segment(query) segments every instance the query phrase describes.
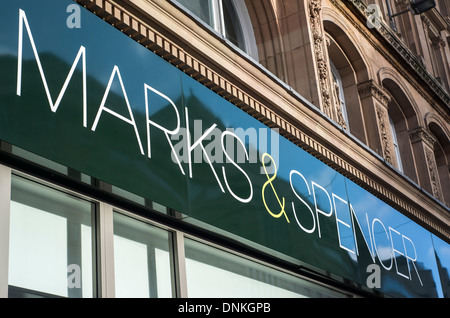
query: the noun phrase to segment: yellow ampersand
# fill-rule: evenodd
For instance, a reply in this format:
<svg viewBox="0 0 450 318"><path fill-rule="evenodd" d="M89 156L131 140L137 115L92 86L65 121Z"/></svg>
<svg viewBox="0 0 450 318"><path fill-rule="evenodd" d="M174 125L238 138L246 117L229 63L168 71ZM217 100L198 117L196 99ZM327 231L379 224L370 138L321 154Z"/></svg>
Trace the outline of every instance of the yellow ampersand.
<svg viewBox="0 0 450 318"><path fill-rule="evenodd" d="M264 204L266 209L274 218L278 218L282 216L284 214L288 223L290 223L285 211L285 199L286 198L282 197L282 202L281 202L275 189L272 183L272 182L276 177L277 171L276 164L272 157L267 153L264 153L262 157L262 162L264 170L268 179L264 184L262 188L262 196ZM272 188L272 190L276 197L281 208L280 212L276 214L272 212L269 208L266 203L265 196L264 197L265 189L269 183ZM269 177L264 161L265 162L265 157L269 157L271 161L272 161L274 165L275 171L274 175L271 177Z"/></svg>

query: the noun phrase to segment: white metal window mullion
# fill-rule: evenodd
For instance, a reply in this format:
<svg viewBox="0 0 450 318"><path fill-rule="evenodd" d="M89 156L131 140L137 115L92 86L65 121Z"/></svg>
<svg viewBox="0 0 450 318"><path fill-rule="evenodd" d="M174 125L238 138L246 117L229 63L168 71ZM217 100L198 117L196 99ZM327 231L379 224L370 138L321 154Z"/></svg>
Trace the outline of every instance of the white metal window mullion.
<svg viewBox="0 0 450 318"><path fill-rule="evenodd" d="M398 168L399 171L403 172L403 168L401 158L401 156L398 143L397 135L394 122L393 121L391 116L389 116L389 121L392 135L394 147Z"/></svg>
<svg viewBox="0 0 450 318"><path fill-rule="evenodd" d="M226 37L225 30L225 24L223 16L223 11L222 0L212 0L211 2L212 6L214 25L214 29L224 38Z"/></svg>
<svg viewBox="0 0 450 318"><path fill-rule="evenodd" d="M174 250L173 252L174 256L175 268L176 290L176 296L179 298L188 298L187 287L186 260L185 254L184 241L184 234L179 231L175 231L173 235L174 245Z"/></svg>
<svg viewBox="0 0 450 318"><path fill-rule="evenodd" d="M99 204L99 211L98 218L99 222L98 227L98 239L100 271L99 275L100 277L100 298L115 298L115 284L114 261L114 251L113 214L113 207L107 203L101 202Z"/></svg>
<svg viewBox="0 0 450 318"><path fill-rule="evenodd" d="M1 165L0 166L0 298L8 298L8 278L9 256L9 245L10 223L10 211L11 189L11 168Z"/></svg>

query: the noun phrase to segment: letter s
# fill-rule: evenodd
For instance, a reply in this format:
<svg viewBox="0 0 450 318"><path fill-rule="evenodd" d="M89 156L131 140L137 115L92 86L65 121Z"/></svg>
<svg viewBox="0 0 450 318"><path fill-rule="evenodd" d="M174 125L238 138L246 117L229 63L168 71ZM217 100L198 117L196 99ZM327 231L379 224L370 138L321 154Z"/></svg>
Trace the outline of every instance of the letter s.
<svg viewBox="0 0 450 318"><path fill-rule="evenodd" d="M301 229L308 233L312 233L315 231L316 225L315 217L313 212L311 208L296 192L293 186L292 182L292 178L293 174L296 174L300 176L304 181L306 185L308 190L308 194L311 195L311 193L310 189L306 180L302 174L295 170L291 170L290 175L290 184L293 191L296 197L307 207L311 214L313 221L313 225L312 229L306 229L299 221L296 214L294 204L292 201L292 206L295 218L297 222Z"/></svg>
<svg viewBox="0 0 450 318"><path fill-rule="evenodd" d="M230 135L235 138L237 139L244 149L247 160L249 159L247 151L244 144L240 138L236 135L233 133L229 131L224 131L222 134L221 143L222 149L225 155L230 162L240 171L244 174L249 184L250 190L250 195L246 198L242 198L236 195L231 189L227 180L226 174L225 171L225 167L222 166L222 171L225 183L228 190L234 198L241 202L246 203L247 203L252 200L253 194L253 188L252 183L250 179L243 169L234 161L232 159L228 154L225 149L224 140L226 135Z"/></svg>

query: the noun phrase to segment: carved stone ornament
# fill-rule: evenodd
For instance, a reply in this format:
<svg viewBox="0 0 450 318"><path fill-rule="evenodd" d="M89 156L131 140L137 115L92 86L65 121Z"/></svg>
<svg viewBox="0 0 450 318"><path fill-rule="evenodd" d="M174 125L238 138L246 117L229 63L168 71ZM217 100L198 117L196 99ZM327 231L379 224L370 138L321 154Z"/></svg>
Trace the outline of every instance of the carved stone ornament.
<svg viewBox="0 0 450 318"><path fill-rule="evenodd" d="M326 43L324 34L322 26L321 15L321 0L310 0L309 5L309 10L311 26L314 44L314 50L318 71L319 78L319 82L322 98L323 110L324 114L330 118L332 118L332 109L330 89L329 80L329 68L325 53L326 47Z"/></svg>
<svg viewBox="0 0 450 318"><path fill-rule="evenodd" d="M390 95L381 87L374 82L373 80L369 80L369 81L362 83L358 85L358 92L361 98L369 97L373 97L375 98L385 106L387 107L391 99Z"/></svg>
<svg viewBox="0 0 450 318"><path fill-rule="evenodd" d="M426 150L426 158L429 172L430 180L432 191L433 196L437 199L439 200L443 199L441 197L439 183L437 173L437 167L435 162L434 155L430 150Z"/></svg>
<svg viewBox="0 0 450 318"><path fill-rule="evenodd" d="M428 145L429 148L433 149L435 144L436 140L433 136L424 129L422 128L418 128L409 132L410 135L411 143L415 143L421 141Z"/></svg>
<svg viewBox="0 0 450 318"><path fill-rule="evenodd" d="M392 161L391 150L390 152L391 147L390 138L388 138L388 131L386 127L386 116L387 118L385 111L380 107L376 107L376 111L380 133L381 141L383 156L386 160L388 163L393 164Z"/></svg>

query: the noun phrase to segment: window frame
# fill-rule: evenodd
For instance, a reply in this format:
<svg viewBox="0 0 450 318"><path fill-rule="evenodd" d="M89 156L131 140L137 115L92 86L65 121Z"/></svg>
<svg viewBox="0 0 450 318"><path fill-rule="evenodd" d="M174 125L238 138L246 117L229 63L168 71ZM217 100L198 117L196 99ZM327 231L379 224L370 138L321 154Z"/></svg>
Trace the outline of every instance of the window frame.
<svg viewBox="0 0 450 318"><path fill-rule="evenodd" d="M6 275L6 292L4 297L8 298L8 289L12 288L25 291L30 291L31 294L59 298L70 298L70 296L65 297L36 290L9 285L9 262L10 252L9 248L10 240L10 230L11 202L13 201L11 197L12 187L12 179L16 177L49 189L52 191L56 191L75 199L85 201L91 205L91 227L91 250L92 290L92 298L98 298L100 294L99 283L98 285L99 275L98 246L97 237L98 239L98 227L97 222L100 211L98 199L96 200L90 197L43 179L34 176L24 172L13 169L9 169L9 177L7 178L9 182L9 198L7 214L8 224L8 237L6 241L8 242L8 252L7 257L4 257L8 263L6 270L6 274L2 272L0 275ZM0 183L0 191L2 187L6 187L6 183ZM0 289L0 295L5 287L1 284ZM0 169L6 168L0 162ZM7 255L4 254L0 254L0 258ZM6 220L5 215L2 218ZM0 193L1 198L2 193Z"/></svg>
<svg viewBox="0 0 450 318"><path fill-rule="evenodd" d="M338 70L330 58L329 60L330 68L332 75L336 80L337 85L338 83L339 89L340 109L344 120L346 125L347 131L351 132L351 128L350 126L347 112L347 108L345 98L343 82Z"/></svg>
<svg viewBox="0 0 450 318"><path fill-rule="evenodd" d="M211 2L212 20L212 26L185 7L181 3L176 0L167 0L174 4L184 12L208 29L212 31L229 45L243 54L258 62L258 51L251 21L248 11L244 2L240 0L230 0L238 15L237 17L239 24L240 24L244 39L244 44L245 48L241 48L236 45L227 39L226 32L223 9L223 0L207 0Z"/></svg>
<svg viewBox="0 0 450 318"><path fill-rule="evenodd" d="M397 169L402 173L404 173L403 168L402 160L398 141L397 132L395 126L395 124L391 116L388 113L389 122L394 150L394 151L396 158Z"/></svg>
<svg viewBox="0 0 450 318"><path fill-rule="evenodd" d="M287 275L293 278L298 279L303 281L307 284L315 285L320 290L326 289L329 290L330 294L341 294L342 298L350 298L354 296L353 294L345 290L342 290L326 284L315 280L287 270L272 264L267 263L259 259L252 257L241 252L227 247L222 246L216 243L188 234L184 234L184 239L193 241L195 244L204 245L208 249L215 249L215 252L223 255L227 254L231 255L231 258L238 258L242 261L246 263L252 263L259 267L263 267L269 270L277 272L283 275ZM300 294L298 294L303 296L299 298L306 297ZM259 268L255 269L259 271Z"/></svg>
<svg viewBox="0 0 450 318"><path fill-rule="evenodd" d="M30 174L26 169L9 167L0 162L0 199L6 199L0 201L0 229L5 227L5 231L0 232L0 297L8 298L9 227L11 179L14 174L51 188L87 201L92 202L95 206L94 221L92 229L93 241L93 257L95 268L93 272L93 298L115 298L114 263L114 248L113 213L119 213L137 220L170 232L170 262L174 269L172 280L173 298L187 298L186 260L184 248L184 239L188 238L243 258L247 260L304 280L350 297L358 295L348 290L345 286L339 286L331 281L327 283L318 277L311 277L279 266L258 257L248 254L237 246L229 246L229 244L221 244L220 238L204 237L196 231L192 232L189 226L185 229L172 226L164 222L160 222L158 218L152 218L152 215L142 214L140 210L131 212L129 208L124 208L119 204L109 204L107 197L98 197L96 193L91 194L79 188L73 187L70 182L66 183L49 178L37 173ZM44 294L40 296L54 296Z"/></svg>
<svg viewBox="0 0 450 318"><path fill-rule="evenodd" d="M114 225L114 218L116 214L120 218L127 218L133 221L142 223L141 226L148 226L152 228L152 230L159 231L163 231L167 232L167 238L170 267L171 277L171 290L172 298L178 297L175 280L177 275L175 271L176 269L173 256L176 253L173 242L175 234L173 229L161 225L146 218L138 216L134 214L115 207L113 207L113 245L116 235L126 239L128 239L128 237L119 234L115 232ZM138 240L134 241L151 248L156 249L156 245L151 242L146 242L146 240ZM143 235L140 237L141 239L146 233L140 229L139 234ZM130 229L121 230L125 232L130 232ZM152 294L151 287L149 289L150 296ZM150 267L146 269L150 271ZM113 282L116 282L115 278ZM115 266L115 259L114 264Z"/></svg>

